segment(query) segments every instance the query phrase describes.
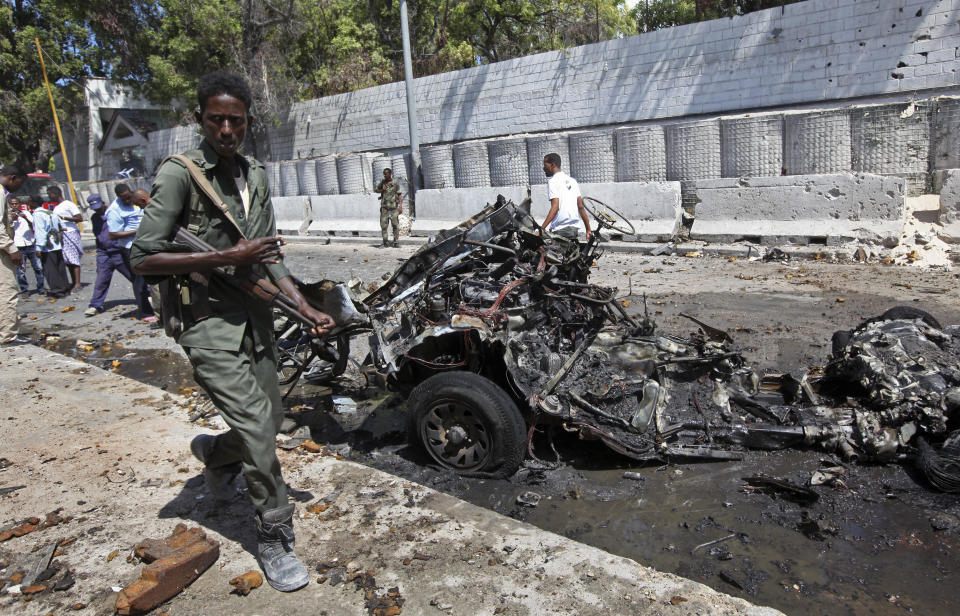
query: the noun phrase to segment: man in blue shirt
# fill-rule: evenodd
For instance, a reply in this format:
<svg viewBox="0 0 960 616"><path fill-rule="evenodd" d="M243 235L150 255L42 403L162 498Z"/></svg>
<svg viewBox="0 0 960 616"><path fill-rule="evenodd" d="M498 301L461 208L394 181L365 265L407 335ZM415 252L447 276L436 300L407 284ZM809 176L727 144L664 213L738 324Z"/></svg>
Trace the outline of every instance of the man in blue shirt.
<svg viewBox="0 0 960 616"><path fill-rule="evenodd" d="M36 250L40 255L42 267L48 290L47 296L55 298L64 297L70 293L70 287L65 263L62 256L62 224L58 216L53 212L42 207L42 199L33 195L30 199L30 206L33 216L35 242Z"/></svg>
<svg viewBox="0 0 960 616"><path fill-rule="evenodd" d="M142 208L137 205L145 207L149 202L149 195L144 191L138 189L139 199L135 199L135 194L126 183L120 183L115 188L116 198L106 211L105 218L109 236L119 248L122 260L127 271L132 272L130 264L130 250L143 216ZM133 289L140 316L143 321L151 323L158 321L149 300L149 290L144 277L135 274L132 279Z"/></svg>
<svg viewBox="0 0 960 616"><path fill-rule="evenodd" d="M134 278L123 258L122 250L115 240L111 239L105 216L106 209L100 196L93 194L86 199L92 214L90 218L93 232L96 238L97 256L97 275L92 297L89 306L84 312L84 316L94 316L103 311L103 307L114 271L117 271L132 283Z"/></svg>

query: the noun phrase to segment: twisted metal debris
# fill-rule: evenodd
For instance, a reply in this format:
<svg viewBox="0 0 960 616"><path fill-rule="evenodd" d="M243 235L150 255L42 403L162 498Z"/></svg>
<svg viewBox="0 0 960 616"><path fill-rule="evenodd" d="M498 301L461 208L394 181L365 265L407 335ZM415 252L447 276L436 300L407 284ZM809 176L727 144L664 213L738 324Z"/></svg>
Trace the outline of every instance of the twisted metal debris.
<svg viewBox="0 0 960 616"><path fill-rule="evenodd" d="M817 447L848 459L893 460L917 457L937 488L950 489L960 484L956 451L947 448L937 453L920 437L942 444L957 427L956 409L960 404L960 372L954 338L960 327L941 328L928 314L901 308L834 336L834 355L822 371L810 373L766 373L747 364L731 336L694 318L698 330L687 338L658 332L652 320L629 315L618 300L616 289L587 283L589 271L603 253L597 239L582 245L546 234L529 215L529 200L519 205L500 200L453 230L445 231L411 257L382 287L365 299L372 326L371 357L395 389L406 393L432 376L460 370L481 375L509 394L529 431L527 446L537 424L552 424L601 441L616 451L637 460L676 459L728 460L741 458L743 450ZM446 416L434 413L420 434L437 463L462 471L493 468L484 461L498 435L478 420L471 426L462 413ZM501 475L517 470L508 464Z"/></svg>

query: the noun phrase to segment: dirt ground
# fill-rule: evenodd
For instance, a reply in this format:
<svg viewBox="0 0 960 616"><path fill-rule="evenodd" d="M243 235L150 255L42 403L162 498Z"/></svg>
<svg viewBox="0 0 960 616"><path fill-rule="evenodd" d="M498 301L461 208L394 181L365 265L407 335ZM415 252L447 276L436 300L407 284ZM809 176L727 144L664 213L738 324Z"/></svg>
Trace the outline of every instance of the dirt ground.
<svg viewBox="0 0 960 616"><path fill-rule="evenodd" d="M738 462L641 467L594 444L559 438L560 466L553 470L523 469L507 481L467 480L429 466L425 454L405 443L401 400L366 388L354 371L332 388L359 401L357 414L328 413L330 388L306 386L294 391L291 414L320 442L337 444L346 457L661 570L678 573L724 592L791 613L869 614L954 613L960 519L960 498L931 491L910 465L846 466L843 488L818 487L819 501L805 506L768 495L744 492L744 478L762 471L804 484L829 454L820 451L755 453ZM886 266L879 250L870 263L793 260L771 262L704 255L647 256L616 251L599 258L592 282L618 287L633 311L641 311L645 292L650 313L662 331L685 335L695 327L681 312L729 331L751 363L776 371L807 369L826 362L832 332L848 328L897 304L927 309L944 324L960 323L957 277L948 258L908 265L904 250ZM118 371L176 392L192 385L181 354L162 334L130 319L127 282L114 281L111 311L92 319L81 316L90 287L77 298L51 303L26 300L20 308L37 332L57 330L69 344L52 346L66 353ZM397 249L380 249L360 238L326 245L296 241L287 246L288 265L300 278L378 281L416 248L412 239ZM536 508L518 506L517 496L531 490L543 497ZM108 351L75 346L75 339L111 345ZM551 458L542 440L536 453ZM638 472L639 478L624 478L624 471ZM718 544L698 546L733 535Z"/></svg>

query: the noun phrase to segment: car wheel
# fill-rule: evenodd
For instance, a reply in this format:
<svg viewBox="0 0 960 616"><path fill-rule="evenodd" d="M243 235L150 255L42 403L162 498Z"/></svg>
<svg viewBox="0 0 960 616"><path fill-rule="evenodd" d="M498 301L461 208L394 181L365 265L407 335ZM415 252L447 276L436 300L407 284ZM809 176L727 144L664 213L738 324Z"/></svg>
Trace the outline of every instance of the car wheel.
<svg viewBox="0 0 960 616"><path fill-rule="evenodd" d="M520 467L525 451L525 423L512 398L491 380L470 372L454 371L437 374L420 383L412 392L408 400L408 425L411 439L422 444L430 456L441 466L465 473L481 473L496 477L509 477Z"/></svg>

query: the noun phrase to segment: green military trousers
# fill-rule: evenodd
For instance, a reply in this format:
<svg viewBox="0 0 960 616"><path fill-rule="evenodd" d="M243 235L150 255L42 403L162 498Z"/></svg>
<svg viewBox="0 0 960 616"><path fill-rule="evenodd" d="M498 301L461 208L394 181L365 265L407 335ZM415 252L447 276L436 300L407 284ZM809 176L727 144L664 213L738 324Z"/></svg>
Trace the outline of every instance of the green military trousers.
<svg viewBox="0 0 960 616"><path fill-rule="evenodd" d="M249 326L244 334L240 350L235 352L188 347L183 347L193 367L195 380L210 396L230 429L227 433L219 435L207 461L208 468L215 468L241 462L250 497L258 513L281 507L288 503L288 497L275 447L275 440L283 419L283 410L277 377L275 349L271 346L258 352Z"/></svg>
<svg viewBox="0 0 960 616"><path fill-rule="evenodd" d="M393 226L393 241L396 242L399 240L399 207L389 208L381 206L380 213L380 225L383 243L387 243L388 239L388 224Z"/></svg>

